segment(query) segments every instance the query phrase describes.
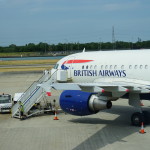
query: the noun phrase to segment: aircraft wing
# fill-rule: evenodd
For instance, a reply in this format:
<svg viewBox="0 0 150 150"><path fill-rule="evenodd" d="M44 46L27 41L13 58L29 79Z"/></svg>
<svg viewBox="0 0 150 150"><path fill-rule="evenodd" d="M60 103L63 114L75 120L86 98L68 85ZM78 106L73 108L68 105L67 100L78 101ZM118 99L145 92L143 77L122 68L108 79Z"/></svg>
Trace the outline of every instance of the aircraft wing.
<svg viewBox="0 0 150 150"><path fill-rule="evenodd" d="M105 92L103 91L112 92L126 92L124 93L128 92L141 93L150 93L150 86L148 86L141 84L130 83L122 82L110 82L112 83L105 82L102 82L98 83L54 83L50 86L53 88L59 90L82 90L82 88L87 87L96 88L97 92Z"/></svg>
<svg viewBox="0 0 150 150"><path fill-rule="evenodd" d="M51 87L57 90L81 90L80 86L78 84L74 83L55 83L49 86L51 86Z"/></svg>

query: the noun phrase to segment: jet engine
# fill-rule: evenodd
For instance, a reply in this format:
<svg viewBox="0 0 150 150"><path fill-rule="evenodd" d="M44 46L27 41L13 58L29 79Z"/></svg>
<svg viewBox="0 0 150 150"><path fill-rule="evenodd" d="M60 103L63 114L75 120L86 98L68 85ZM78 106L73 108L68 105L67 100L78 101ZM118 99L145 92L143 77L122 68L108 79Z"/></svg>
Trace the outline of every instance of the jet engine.
<svg viewBox="0 0 150 150"><path fill-rule="evenodd" d="M60 96L60 106L62 109L64 111L68 113L73 115L82 116L94 114L104 109L108 109L112 107L112 105L111 101L107 101L100 98L102 97L99 97L94 93L85 92L76 90L69 90L62 92L62 94Z"/></svg>

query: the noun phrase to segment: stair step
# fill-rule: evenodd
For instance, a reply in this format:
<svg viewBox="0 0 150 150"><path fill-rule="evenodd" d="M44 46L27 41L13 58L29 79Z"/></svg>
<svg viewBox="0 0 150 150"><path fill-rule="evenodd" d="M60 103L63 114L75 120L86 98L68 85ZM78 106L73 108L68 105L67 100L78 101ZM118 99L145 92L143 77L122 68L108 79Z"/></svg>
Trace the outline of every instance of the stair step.
<svg viewBox="0 0 150 150"><path fill-rule="evenodd" d="M48 81L46 80L50 79L50 75L49 72L45 72L47 73L43 75L37 82L33 82L33 84L25 91L23 95L19 100L12 108L12 117L20 116L19 115L19 109L20 105L19 102L20 100L23 106L24 112L26 114L28 114L29 111L37 101L38 103L42 97L43 96L45 95L45 91L44 93L42 87L37 86L42 83Z"/></svg>

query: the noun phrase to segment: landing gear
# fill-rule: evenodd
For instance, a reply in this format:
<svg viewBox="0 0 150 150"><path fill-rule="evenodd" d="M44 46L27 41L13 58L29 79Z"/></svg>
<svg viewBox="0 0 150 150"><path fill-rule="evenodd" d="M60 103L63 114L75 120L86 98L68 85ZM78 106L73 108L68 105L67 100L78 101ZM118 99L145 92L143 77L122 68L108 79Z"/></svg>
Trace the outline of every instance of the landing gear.
<svg viewBox="0 0 150 150"><path fill-rule="evenodd" d="M131 117L131 121L132 125L136 126L140 126L141 124L142 121L143 123L143 117L144 119L143 114L144 113L137 112L133 113L133 115Z"/></svg>
<svg viewBox="0 0 150 150"><path fill-rule="evenodd" d="M148 124L149 124L149 112L145 111L141 112L143 113L137 112L133 113L133 115L131 117L131 121L132 125L137 126L141 126L142 121L145 125Z"/></svg>

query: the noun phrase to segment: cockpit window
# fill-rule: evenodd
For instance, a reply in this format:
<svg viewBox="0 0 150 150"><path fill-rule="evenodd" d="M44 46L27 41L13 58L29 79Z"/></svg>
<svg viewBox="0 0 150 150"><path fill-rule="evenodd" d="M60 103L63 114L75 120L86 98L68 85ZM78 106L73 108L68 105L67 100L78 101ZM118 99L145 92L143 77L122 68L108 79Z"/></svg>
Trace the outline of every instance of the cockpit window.
<svg viewBox="0 0 150 150"><path fill-rule="evenodd" d="M54 67L54 69L58 69L59 64L56 64Z"/></svg>

